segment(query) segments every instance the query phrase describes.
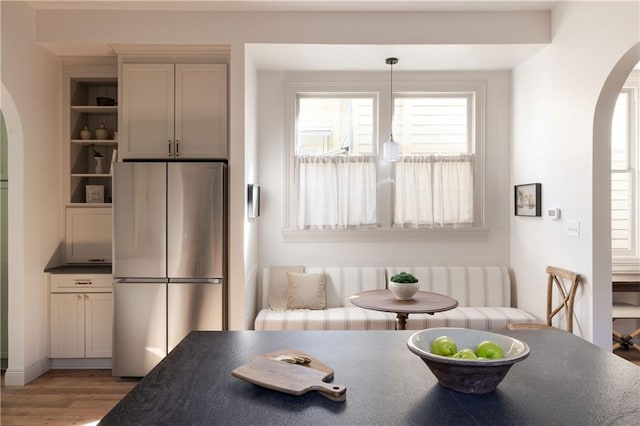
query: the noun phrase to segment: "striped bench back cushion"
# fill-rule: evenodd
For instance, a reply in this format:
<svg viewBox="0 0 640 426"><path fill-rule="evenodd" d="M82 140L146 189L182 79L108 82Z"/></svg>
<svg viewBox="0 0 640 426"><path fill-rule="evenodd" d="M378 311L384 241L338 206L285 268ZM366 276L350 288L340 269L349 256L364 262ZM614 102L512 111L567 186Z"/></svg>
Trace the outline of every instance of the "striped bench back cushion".
<svg viewBox="0 0 640 426"><path fill-rule="evenodd" d="M451 266L447 267L434 266L430 267L392 267L386 268L388 278L401 271L411 272L420 281L420 290L434 292L448 295L456 299L461 307L469 306L502 307L511 307L511 284L507 267L495 266Z"/></svg>
<svg viewBox="0 0 640 426"><path fill-rule="evenodd" d="M326 267L306 266L304 272L311 273L323 272L327 274L326 289L327 308L344 307L354 306L348 301L351 296L359 291L382 289L387 288L387 280L397 272L404 271L414 274L420 281L421 290L434 292L448 295L458 300L460 306L466 306L507 307L511 306L511 284L507 267L493 266L407 267ZM263 309L268 307L267 297L269 285L269 267L264 267L261 297Z"/></svg>

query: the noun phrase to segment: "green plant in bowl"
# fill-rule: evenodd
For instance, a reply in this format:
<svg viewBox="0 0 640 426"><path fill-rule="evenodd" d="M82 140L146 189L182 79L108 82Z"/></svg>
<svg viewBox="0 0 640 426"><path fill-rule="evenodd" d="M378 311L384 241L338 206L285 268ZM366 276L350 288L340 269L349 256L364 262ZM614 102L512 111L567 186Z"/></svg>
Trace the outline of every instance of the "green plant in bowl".
<svg viewBox="0 0 640 426"><path fill-rule="evenodd" d="M413 275L409 273L403 271L401 272L396 274L391 277L391 281L393 282L400 283L417 283L418 279Z"/></svg>
<svg viewBox="0 0 640 426"><path fill-rule="evenodd" d="M411 274L403 271L392 276L389 283L389 288L398 300L411 300L419 288L418 278Z"/></svg>

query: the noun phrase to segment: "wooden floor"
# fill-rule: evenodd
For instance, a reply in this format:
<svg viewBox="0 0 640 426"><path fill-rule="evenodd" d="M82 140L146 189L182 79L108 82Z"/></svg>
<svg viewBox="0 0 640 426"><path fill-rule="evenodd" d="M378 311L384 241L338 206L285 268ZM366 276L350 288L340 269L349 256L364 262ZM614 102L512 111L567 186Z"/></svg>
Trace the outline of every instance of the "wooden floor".
<svg viewBox="0 0 640 426"><path fill-rule="evenodd" d="M111 370L51 370L27 385L22 387L4 387L4 374L0 391L0 422L1 426L18 425L78 425L95 424L127 393L136 385L138 379L123 379L111 376Z"/></svg>
<svg viewBox="0 0 640 426"><path fill-rule="evenodd" d="M112 377L110 370L52 370L23 387L4 387L4 374L0 391L0 426L18 425L80 425L95 424L127 393L134 387L138 380ZM640 366L640 352L633 350L618 350L616 354Z"/></svg>

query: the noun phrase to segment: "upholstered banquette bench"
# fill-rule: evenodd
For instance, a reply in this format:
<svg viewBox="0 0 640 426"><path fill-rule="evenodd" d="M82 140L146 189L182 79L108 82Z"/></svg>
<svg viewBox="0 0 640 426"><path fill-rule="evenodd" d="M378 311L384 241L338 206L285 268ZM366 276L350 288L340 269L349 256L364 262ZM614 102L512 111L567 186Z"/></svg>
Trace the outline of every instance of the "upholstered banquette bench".
<svg viewBox="0 0 640 426"><path fill-rule="evenodd" d="M393 330L396 325L395 314L368 310L354 306L348 299L355 293L366 290L386 289L388 278L400 271L410 272L420 280L420 290L449 295L458 301L458 308L435 314L410 314L406 327L414 330L436 327L460 327L487 330L505 329L509 323L537 322L536 318L527 312L511 306L511 282L507 268L498 266L400 267L292 267L278 266L264 268L259 295L262 304L254 324L256 330Z"/></svg>

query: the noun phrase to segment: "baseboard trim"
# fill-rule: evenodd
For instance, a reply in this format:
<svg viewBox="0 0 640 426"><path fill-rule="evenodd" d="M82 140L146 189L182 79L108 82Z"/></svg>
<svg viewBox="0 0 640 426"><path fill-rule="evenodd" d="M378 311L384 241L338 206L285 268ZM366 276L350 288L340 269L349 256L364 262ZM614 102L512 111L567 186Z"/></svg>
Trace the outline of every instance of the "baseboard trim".
<svg viewBox="0 0 640 426"><path fill-rule="evenodd" d="M112 369L112 362L111 358L68 358L66 359L51 359L51 369Z"/></svg>
<svg viewBox="0 0 640 426"><path fill-rule="evenodd" d="M49 359L45 358L33 364L24 370L12 370L8 368L5 374L4 382L5 386L23 386L34 380L51 369L51 363Z"/></svg>

